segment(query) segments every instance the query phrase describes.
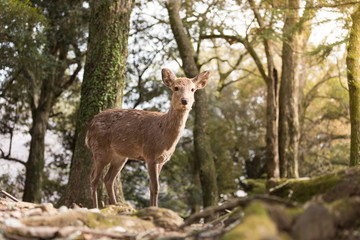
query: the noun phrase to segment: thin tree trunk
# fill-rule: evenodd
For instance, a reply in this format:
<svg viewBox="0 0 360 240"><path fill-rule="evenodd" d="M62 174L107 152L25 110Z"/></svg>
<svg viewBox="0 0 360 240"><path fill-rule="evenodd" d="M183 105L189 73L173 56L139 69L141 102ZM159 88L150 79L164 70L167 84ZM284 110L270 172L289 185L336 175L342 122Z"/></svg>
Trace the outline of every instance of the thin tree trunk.
<svg viewBox="0 0 360 240"><path fill-rule="evenodd" d="M298 31L296 28L299 21L299 0L289 0L285 17L285 21L283 29L283 38L284 36L282 54L282 72L279 97L279 149L280 171L281 178L282 177L298 178L298 159L299 137L299 126L298 103L298 77L297 73L298 63Z"/></svg>
<svg viewBox="0 0 360 240"><path fill-rule="evenodd" d="M351 131L350 158L350 166L355 166L360 164L360 64L359 60L360 56L360 6L356 8L356 9L352 15L352 21L353 23L350 32L350 37L348 45L348 50L346 59L347 69L347 74L349 90L350 115Z"/></svg>
<svg viewBox="0 0 360 240"><path fill-rule="evenodd" d="M92 206L90 179L93 163L91 151L85 145L85 137L88 123L92 118L96 114L107 108L120 107L122 100L126 68L127 50L129 31L129 22L132 6L132 0L120 0L114 1L108 0L96 1L94 0L90 2L91 14L89 29L89 37L88 50L83 81L82 85L80 106L76 128L76 140L74 156L72 160L70 171L69 182L65 199L66 206L75 203L88 207ZM120 201L124 199L121 187L117 183L117 196Z"/></svg>
<svg viewBox="0 0 360 240"><path fill-rule="evenodd" d="M266 38L263 38L263 43L265 51L267 63L267 76L264 67L259 57L252 46L251 46L247 40L243 41L242 42L247 50L252 57L267 86L267 98L266 115L267 119L266 134L266 152L267 170L268 178L272 181L278 181L280 177L279 164L278 141L278 132L279 96L278 92L279 88L278 73L274 61L273 52L270 40ZM259 9L256 5L254 0L248 0L257 21L260 27L260 29L264 30L267 28L264 23L263 19L260 13Z"/></svg>
<svg viewBox="0 0 360 240"><path fill-rule="evenodd" d="M43 178L43 173L45 162L44 156L45 142L45 137L50 110L48 106L44 106L37 109L33 117L33 122L32 127L30 131L31 135L30 148L28 159L25 166L26 168L26 174L24 192L23 196L23 200L28 202L41 203L42 194L41 194Z"/></svg>
<svg viewBox="0 0 360 240"><path fill-rule="evenodd" d="M266 115L267 119L266 130L266 150L267 168L268 178L274 181L280 180L279 179L280 174L279 169L278 140L278 106L278 77L277 72L274 67L269 74L271 75L267 79L266 83L267 85L267 96Z"/></svg>
<svg viewBox="0 0 360 240"><path fill-rule="evenodd" d="M195 104L194 109L195 113L194 134L194 148L197 162L199 160L200 177L203 199L203 206L205 207L217 205L218 201L218 193L216 179L216 174L215 165L212 153L210 142L206 133L208 118L208 107L205 89L196 91L195 96ZM184 31L184 27L179 14L181 4L181 0L168 0L167 5L171 28L178 46L179 51L183 64L184 71L187 77L191 78L196 76L199 72L194 56L194 51L189 38Z"/></svg>
<svg viewBox="0 0 360 240"><path fill-rule="evenodd" d="M29 156L25 166L26 168L26 173L23 200L29 202L41 203L42 192L43 173L45 164L44 154L45 148L45 136L47 128L47 125L51 109L55 101L54 84L55 75L51 75L48 79L44 79L41 87L41 91L40 96L36 104L34 99L31 106L32 110L32 127L30 131L31 136Z"/></svg>

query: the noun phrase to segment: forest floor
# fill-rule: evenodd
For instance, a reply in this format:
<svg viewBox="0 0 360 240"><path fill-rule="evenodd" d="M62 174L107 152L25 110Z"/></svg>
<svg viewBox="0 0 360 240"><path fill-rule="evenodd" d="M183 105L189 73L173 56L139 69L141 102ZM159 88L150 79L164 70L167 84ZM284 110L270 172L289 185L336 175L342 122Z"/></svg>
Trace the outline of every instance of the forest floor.
<svg viewBox="0 0 360 240"><path fill-rule="evenodd" d="M259 239L284 240L290 239L301 240L360 240L360 167L357 167L310 179L282 180L278 183L270 184L263 180L248 180L246 184L250 192L248 197L233 199L190 216L184 220L171 210L160 208L148 208L137 210L128 205L109 206L103 209L88 209L76 207L72 209L64 207L54 208L52 204L35 204L13 200L4 194L0 194L0 239L126 239L194 239L255 240ZM202 219L215 219L204 225Z"/></svg>

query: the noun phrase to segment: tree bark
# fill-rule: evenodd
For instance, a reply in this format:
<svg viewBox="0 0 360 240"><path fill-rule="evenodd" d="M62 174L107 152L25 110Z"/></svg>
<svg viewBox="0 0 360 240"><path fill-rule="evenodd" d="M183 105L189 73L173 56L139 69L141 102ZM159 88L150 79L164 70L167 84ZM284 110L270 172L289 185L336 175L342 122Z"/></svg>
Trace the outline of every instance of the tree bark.
<svg viewBox="0 0 360 240"><path fill-rule="evenodd" d="M47 81L44 81L42 89L38 107L32 111L32 127L30 131L31 135L30 148L28 159L25 166L26 168L25 186L24 189L23 200L29 202L41 203L42 194L41 194L43 178L43 172L45 164L44 154L45 148L45 137L49 116L54 99L52 90L51 89L51 80Z"/></svg>
<svg viewBox="0 0 360 240"><path fill-rule="evenodd" d="M360 64L359 60L360 56L360 6L358 6L352 15L352 26L350 32L350 36L348 46L348 50L346 59L347 69L347 74L349 90L350 116L351 130L350 158L350 166L360 165Z"/></svg>
<svg viewBox="0 0 360 240"><path fill-rule="evenodd" d="M279 162L278 142L279 112L279 86L278 75L276 67L274 62L274 58L270 40L266 38L263 38L263 43L265 51L267 63L267 76L265 72L265 69L254 49L247 41L243 41L244 46L249 52L255 62L259 71L267 86L267 96L266 115L267 119L266 130L266 154L267 168L268 178L273 181L278 181L280 177ZM254 0L248 0L259 26L261 30L266 30L266 27L259 11L259 9L256 5Z"/></svg>
<svg viewBox="0 0 360 240"><path fill-rule="evenodd" d="M195 159L199 162L200 176L203 200L203 206L205 207L217 205L218 201L218 193L216 179L216 173L214 160L212 154L211 146L206 132L208 119L208 108L207 97L205 89L197 90L195 94L195 104L194 109L195 113L194 134L194 141ZM184 71L187 77L191 78L200 73L194 57L194 51L189 38L185 33L183 24L179 14L181 4L181 0L167 0L167 6L171 28L178 46L179 51L183 64Z"/></svg>
<svg viewBox="0 0 360 240"><path fill-rule="evenodd" d="M127 49L129 32L129 21L132 8L132 0L118 0L114 1L108 0L96 1L94 0L90 2L91 14L89 29L89 38L87 58L85 66L84 79L82 84L81 97L76 127L76 139L75 150L71 165L70 171L69 182L65 198L65 204L68 205L75 203L88 207L92 207L90 176L93 165L92 154L85 144L85 137L88 123L93 116L105 109L116 107L120 107L122 100L126 69L126 61L128 53ZM121 185L117 184L118 200L123 200L123 196Z"/></svg>
<svg viewBox="0 0 360 240"><path fill-rule="evenodd" d="M279 112L278 87L278 76L275 67L269 70L270 75L267 79L266 83L267 87L267 94L266 115L267 119L266 130L266 150L267 168L268 178L274 181L278 181L280 176L279 166L278 143L278 123L279 119L278 116Z"/></svg>
<svg viewBox="0 0 360 240"><path fill-rule="evenodd" d="M281 177L298 178L298 159L299 137L299 126L298 103L298 85L299 85L297 72L298 64L298 34L297 25L299 21L299 12L300 0L288 0L287 8L285 16L285 21L283 29L283 39L282 60L282 72L279 96L279 149L280 171Z"/></svg>

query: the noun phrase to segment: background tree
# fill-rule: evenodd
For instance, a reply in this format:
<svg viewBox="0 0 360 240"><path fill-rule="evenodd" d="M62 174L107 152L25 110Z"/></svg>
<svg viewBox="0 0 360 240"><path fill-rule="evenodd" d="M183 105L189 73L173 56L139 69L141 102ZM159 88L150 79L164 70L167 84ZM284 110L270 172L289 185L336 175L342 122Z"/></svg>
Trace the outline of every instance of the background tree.
<svg viewBox="0 0 360 240"><path fill-rule="evenodd" d="M76 131L76 142L74 156L72 160L65 203L68 205L75 203L90 207L92 204L90 181L90 176L93 164L91 151L85 146L85 138L88 121L96 114L108 108L120 107L122 102L126 68L127 50L129 31L129 22L132 6L132 0L120 0L116 1L106 0L101 1L90 1L91 14L89 28L89 35L88 50L81 93L80 107L77 120ZM122 195L121 185L117 189L117 197Z"/></svg>
<svg viewBox="0 0 360 240"><path fill-rule="evenodd" d="M357 6L354 11L351 17L352 19L352 26L350 32L350 36L346 60L347 68L347 74L349 90L350 115L351 129L351 137L350 160L350 166L354 166L360 164L360 64L359 60L360 56L360 6Z"/></svg>
<svg viewBox="0 0 360 240"><path fill-rule="evenodd" d="M299 55L299 34L300 30L298 25L300 19L299 14L300 0L290 0L285 3L283 34L282 63L281 80L279 94L279 151L280 173L281 177L299 177L298 170L298 157L299 135L298 95L299 89L298 69Z"/></svg>
<svg viewBox="0 0 360 240"><path fill-rule="evenodd" d="M194 127L194 143L195 159L199 164L200 177L203 199L203 205L204 207L217 205L218 200L218 196L215 167L210 143L207 135L208 109L207 98L205 90L203 89L195 92L195 103L194 110L195 114ZM191 78L199 74L199 67L194 56L194 52L193 47L188 36L186 35L182 21L179 13L181 5L181 0L169 0L166 5L168 10L171 28L178 46L178 48L182 62L182 67L187 77Z"/></svg>
<svg viewBox="0 0 360 240"><path fill-rule="evenodd" d="M27 8L31 5L38 7L30 10L33 17L39 9L42 9L42 21L38 21L40 18L29 17L24 19L20 16L16 17L25 24L24 29L18 29L14 23L4 22L4 43L6 51L13 52L19 64L10 66L13 75L6 84L8 87L16 83L25 87L27 99L26 105L30 107L31 116L32 120L30 132L31 138L29 155L25 165L26 171L25 184L23 198L25 201L36 202L41 202L41 195L45 161L44 157L45 141L45 136L50 115L53 108L61 94L71 86L77 79L77 75L81 69L82 58L83 54L79 47L84 39L84 35L82 31L84 13L81 2L68 1L64 1L60 4L52 2L40 1L31 1L27 7L25 3L14 1L3 2L6 14L4 18L8 17L7 14L14 14L13 10L17 11L23 7ZM24 37L19 37L20 32Z"/></svg>

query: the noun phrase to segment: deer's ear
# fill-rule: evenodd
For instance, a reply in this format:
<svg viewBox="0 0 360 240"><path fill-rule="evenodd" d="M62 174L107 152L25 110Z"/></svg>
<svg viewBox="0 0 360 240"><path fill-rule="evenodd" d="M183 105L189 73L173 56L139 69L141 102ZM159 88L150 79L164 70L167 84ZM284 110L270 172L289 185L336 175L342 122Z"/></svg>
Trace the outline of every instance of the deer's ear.
<svg viewBox="0 0 360 240"><path fill-rule="evenodd" d="M192 80L196 86L197 89L201 89L205 87L207 84L211 74L211 71L207 70L208 71L205 71L199 74L194 78Z"/></svg>
<svg viewBox="0 0 360 240"><path fill-rule="evenodd" d="M170 70L166 68L163 68L162 71L162 80L166 86L170 88L175 80L176 80L176 77L174 73Z"/></svg>

